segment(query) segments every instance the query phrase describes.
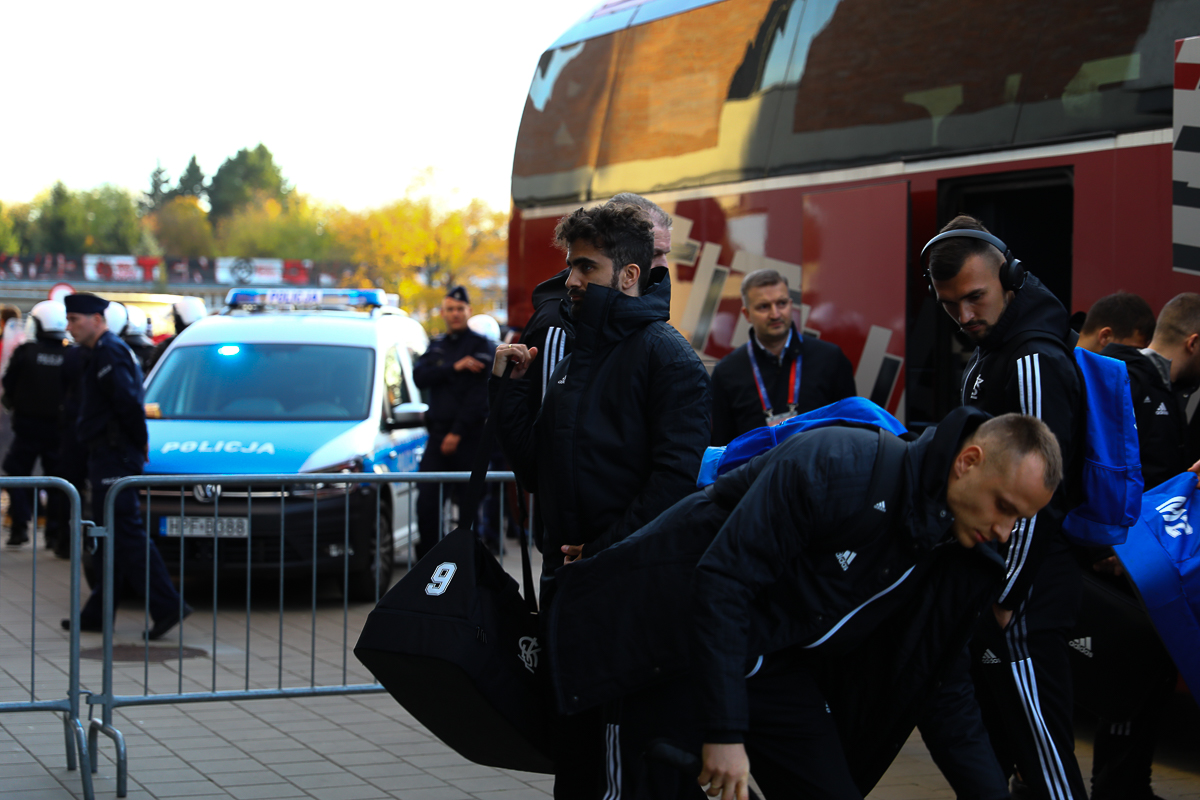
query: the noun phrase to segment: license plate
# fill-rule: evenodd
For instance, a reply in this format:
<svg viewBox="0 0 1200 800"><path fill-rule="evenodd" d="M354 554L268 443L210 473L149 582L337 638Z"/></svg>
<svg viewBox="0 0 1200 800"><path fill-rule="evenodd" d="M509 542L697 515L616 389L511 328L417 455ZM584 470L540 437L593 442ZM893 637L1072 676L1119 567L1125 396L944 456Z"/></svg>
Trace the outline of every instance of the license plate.
<svg viewBox="0 0 1200 800"><path fill-rule="evenodd" d="M196 516L198 517L160 517L160 535L168 537L200 537L211 538L215 536L223 538L247 538L249 530L249 518L217 517L219 518Z"/></svg>

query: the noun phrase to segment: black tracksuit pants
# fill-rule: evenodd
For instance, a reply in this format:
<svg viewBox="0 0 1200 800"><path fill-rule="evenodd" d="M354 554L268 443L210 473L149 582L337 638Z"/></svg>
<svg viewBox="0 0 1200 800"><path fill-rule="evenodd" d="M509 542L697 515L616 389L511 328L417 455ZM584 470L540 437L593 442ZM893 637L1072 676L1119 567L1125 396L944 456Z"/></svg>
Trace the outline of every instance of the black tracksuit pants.
<svg viewBox="0 0 1200 800"><path fill-rule="evenodd" d="M1041 565L1028 594L1002 632L992 616L982 615L979 632L972 643L973 675L983 718L1000 762L1006 773L1015 765L1034 797L1055 800L1088 800L1085 786L1074 754L1073 695L1068 641L1078 613L1081 594L1080 568L1069 550L1064 548L1048 555Z"/></svg>

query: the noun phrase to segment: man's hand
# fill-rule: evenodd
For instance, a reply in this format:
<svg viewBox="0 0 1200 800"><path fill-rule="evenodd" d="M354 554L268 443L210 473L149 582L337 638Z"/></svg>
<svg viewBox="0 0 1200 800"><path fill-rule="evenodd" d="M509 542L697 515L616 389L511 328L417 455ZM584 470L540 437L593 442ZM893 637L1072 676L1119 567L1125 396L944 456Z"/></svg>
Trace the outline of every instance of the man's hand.
<svg viewBox="0 0 1200 800"><path fill-rule="evenodd" d="M511 377L517 379L524 377L530 366L536 358L538 351L536 347L530 348L520 344L500 345L496 351L493 366L493 375L499 377L503 376L507 363L511 359L514 363L514 368Z"/></svg>
<svg viewBox="0 0 1200 800"><path fill-rule="evenodd" d="M582 554L583 544L579 545L563 545L560 550L565 554L564 561L564 565L571 563L581 558Z"/></svg>
<svg viewBox="0 0 1200 800"><path fill-rule="evenodd" d="M1004 608L997 604L993 604L993 610L997 623L1002 630L1007 627L1013 615L1013 611Z"/></svg>
<svg viewBox="0 0 1200 800"><path fill-rule="evenodd" d="M1190 467L1186 470L1195 473L1200 477L1200 461L1198 461ZM1200 488L1200 480L1198 480L1198 488Z"/></svg>
<svg viewBox="0 0 1200 800"><path fill-rule="evenodd" d="M749 800L749 762L743 743L723 744L704 743L702 751L702 770L698 778L698 783L701 787L710 786L705 792L711 797L719 797L723 800Z"/></svg>
<svg viewBox="0 0 1200 800"><path fill-rule="evenodd" d="M458 360L453 367L455 371L469 371L476 374L486 368L486 364L472 356L468 355Z"/></svg>
<svg viewBox="0 0 1200 800"><path fill-rule="evenodd" d="M1125 571L1118 557L1114 555L1098 560L1092 565L1095 572L1119 577L1124 575Z"/></svg>
<svg viewBox="0 0 1200 800"><path fill-rule="evenodd" d="M440 449L441 453L448 456L454 454L457 450L462 437L458 434L452 433L446 433L441 442Z"/></svg>
<svg viewBox="0 0 1200 800"><path fill-rule="evenodd" d="M144 446L143 451L144 459L144 463L149 463L149 455L148 457L149 449L149 443L147 442Z"/></svg>

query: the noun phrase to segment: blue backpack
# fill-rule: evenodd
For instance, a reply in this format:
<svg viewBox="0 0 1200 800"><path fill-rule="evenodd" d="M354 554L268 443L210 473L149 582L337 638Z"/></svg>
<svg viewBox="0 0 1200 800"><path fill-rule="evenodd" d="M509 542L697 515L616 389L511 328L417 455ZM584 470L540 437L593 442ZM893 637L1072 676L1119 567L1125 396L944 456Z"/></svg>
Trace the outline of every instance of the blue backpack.
<svg viewBox="0 0 1200 800"><path fill-rule="evenodd" d="M756 428L738 437L727 446L706 448L696 485L702 488L714 482L721 475L745 463L755 456L772 448L792 435L817 428L841 424L864 425L882 429L898 436L906 434L906 429L896 418L871 401L860 397L851 397L796 416L776 426Z"/></svg>
<svg viewBox="0 0 1200 800"><path fill-rule="evenodd" d="M1113 546L1125 542L1130 527L1136 524L1141 513L1143 482L1140 460L1140 450L1127 370L1123 362L1076 347L1074 353L1084 389L1084 425L1082 473L1078 487L1081 501L1064 519L1062 529L1071 540L1086 546Z"/></svg>

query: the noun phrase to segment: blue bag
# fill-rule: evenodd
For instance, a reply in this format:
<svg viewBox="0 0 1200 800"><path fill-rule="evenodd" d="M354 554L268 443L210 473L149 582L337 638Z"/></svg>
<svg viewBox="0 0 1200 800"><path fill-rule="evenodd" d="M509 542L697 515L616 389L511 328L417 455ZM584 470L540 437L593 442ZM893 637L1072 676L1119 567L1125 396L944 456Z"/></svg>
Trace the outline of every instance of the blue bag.
<svg viewBox="0 0 1200 800"><path fill-rule="evenodd" d="M1160 637L1193 693L1200 691L1200 532L1193 526L1200 521L1200 494L1197 490L1197 476L1187 471L1144 494L1141 515L1125 542L1113 548L1136 585Z"/></svg>
<svg viewBox="0 0 1200 800"><path fill-rule="evenodd" d="M702 488L712 483L721 475L748 461L755 456L772 448L792 435L812 429L847 423L880 428L901 437L908 432L899 421L885 410L869 400L859 397L850 397L791 418L778 425L758 428L741 435L724 447L709 447L704 454L696 485Z"/></svg>
<svg viewBox="0 0 1200 800"><path fill-rule="evenodd" d="M1112 546L1125 541L1128 529L1137 522L1141 512L1143 481L1141 470L1139 445L1127 369L1123 362L1076 347L1073 352L1083 380L1084 396L1084 449L1080 490L1082 502L1068 513L1062 524L1063 533L1076 543L1086 546Z"/></svg>

